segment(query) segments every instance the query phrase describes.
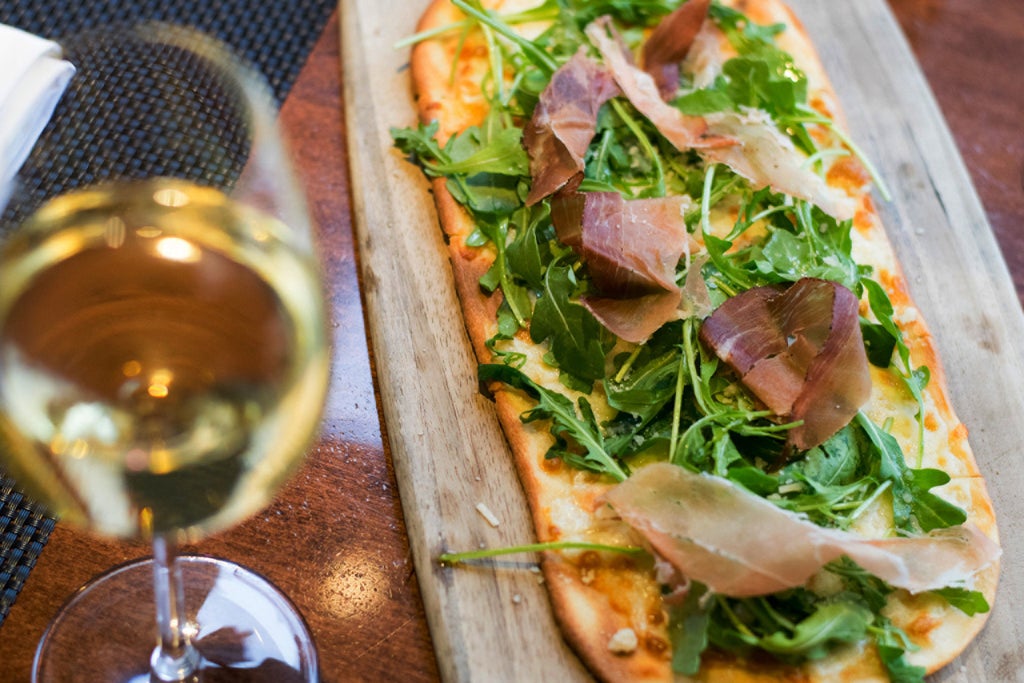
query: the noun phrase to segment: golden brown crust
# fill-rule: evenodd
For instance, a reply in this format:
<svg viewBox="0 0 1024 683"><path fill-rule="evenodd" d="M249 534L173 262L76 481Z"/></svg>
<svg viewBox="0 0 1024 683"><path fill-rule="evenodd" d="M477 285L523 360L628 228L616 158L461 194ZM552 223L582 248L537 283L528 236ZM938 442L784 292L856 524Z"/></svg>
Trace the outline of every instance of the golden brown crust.
<svg viewBox="0 0 1024 683"><path fill-rule="evenodd" d="M681 681L671 673L666 614L651 567L638 565L635 560L589 553L545 553L543 572L562 633L596 677L606 681ZM906 283L868 193L869 177L859 162L849 158L832 165L827 181L861 201L854 223L860 241L878 253L877 277L891 296L916 363L929 366L933 376L927 390L927 466L940 467L954 476L945 494L970 512L971 521L997 539L994 512L967 441L966 429L957 420L950 405L944 377L931 335L913 306ZM543 456L553 441L544 423L522 424L520 417L532 404L516 390L495 386L496 411L513 453L540 541L579 537L629 539L629 531L620 524L594 519L598 499L609 483ZM438 121L440 141L482 120L487 105L478 88L487 65L485 45L472 35L460 47L457 39L427 40L413 50L411 68L421 121ZM447 191L444 179L435 179L433 188L469 336L480 362L490 362L492 355L485 342L494 335L500 294L487 296L477 284L494 260L491 249L465 246L475 225ZM697 681L769 682L885 680L884 668L872 647L862 646L837 652L824 661L792 668L770 661L745 661L715 653L705 656ZM901 592L891 601L887 615L922 647L909 660L932 672L954 658L984 625L985 617L968 618L933 596L910 596ZM732 4L759 23L787 23L779 42L808 74L813 106L842 123L842 113L815 50L799 20L778 0L734 0ZM420 21L420 30L446 25L462 17L448 0L434 0ZM872 377L879 394L886 397L901 391L891 373L876 371ZM995 565L980 578L979 589L993 602L998 571ZM524 6L529 0L492 0L488 6ZM616 634L625 630L635 636L636 647L630 647L630 637L613 647ZM913 417L907 417L895 429L913 429ZM456 48L461 50L454 78L451 71Z"/></svg>
<svg viewBox="0 0 1024 683"><path fill-rule="evenodd" d="M474 55L486 54L486 48L478 37L470 37L460 47L455 40L420 42L413 48L410 65L419 114L423 122L438 121L441 126L437 137L443 143L453 134L481 121L487 110L487 102L480 92L479 83L488 61L468 58ZM418 26L419 32L446 25L461 19L461 13L448 0L434 0L424 14ZM452 78L452 66L455 61L456 49L460 49L457 70Z"/></svg>

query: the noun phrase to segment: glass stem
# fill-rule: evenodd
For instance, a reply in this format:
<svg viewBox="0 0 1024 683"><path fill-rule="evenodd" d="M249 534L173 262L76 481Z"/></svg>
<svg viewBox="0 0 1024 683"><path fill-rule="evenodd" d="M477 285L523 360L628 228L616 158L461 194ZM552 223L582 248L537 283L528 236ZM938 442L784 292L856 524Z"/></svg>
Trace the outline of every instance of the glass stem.
<svg viewBox="0 0 1024 683"><path fill-rule="evenodd" d="M153 681L172 682L176 683L197 681L200 657L186 629L188 625L185 607L184 592L180 568L176 561L176 543L159 534L153 541L154 588L159 642L151 657L151 677Z"/></svg>

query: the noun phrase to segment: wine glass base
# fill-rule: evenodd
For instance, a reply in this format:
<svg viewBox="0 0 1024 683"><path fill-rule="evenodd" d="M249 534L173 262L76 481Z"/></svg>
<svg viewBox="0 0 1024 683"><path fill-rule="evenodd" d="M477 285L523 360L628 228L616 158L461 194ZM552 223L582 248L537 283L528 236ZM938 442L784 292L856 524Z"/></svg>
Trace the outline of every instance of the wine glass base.
<svg viewBox="0 0 1024 683"><path fill-rule="evenodd" d="M315 683L318 679L316 651L308 629L290 601L262 576L229 562L211 557L183 555L178 557L186 599L186 612L193 643L201 656L200 671L188 683L217 683L224 681L280 683ZM36 683L86 683L150 683L149 662L157 640L153 588L153 561L148 559L122 565L98 577L78 591L51 622L37 649L32 680Z"/></svg>

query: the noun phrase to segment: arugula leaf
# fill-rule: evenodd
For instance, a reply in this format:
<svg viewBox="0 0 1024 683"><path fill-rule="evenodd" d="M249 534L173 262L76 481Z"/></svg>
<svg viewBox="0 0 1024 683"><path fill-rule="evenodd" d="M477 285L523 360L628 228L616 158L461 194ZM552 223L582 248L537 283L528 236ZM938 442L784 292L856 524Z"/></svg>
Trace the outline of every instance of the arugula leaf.
<svg viewBox="0 0 1024 683"><path fill-rule="evenodd" d="M756 466L745 465L730 468L727 473L727 478L757 495L765 497L778 492L779 480L777 476L769 475Z"/></svg>
<svg viewBox="0 0 1024 683"><path fill-rule="evenodd" d="M651 141L651 137L644 133L642 126L638 118L633 116L620 98L613 98L608 104L629 131L631 132L644 154L644 162L642 167L651 169L644 175L653 180L647 187L634 196L640 197L660 197L665 195L665 179L664 168L659 151ZM642 165L631 160L630 167Z"/></svg>
<svg viewBox="0 0 1024 683"><path fill-rule="evenodd" d="M403 153L414 157L426 174L433 176L444 175L436 170L438 166L451 162L450 157L440 146L435 137L440 125L437 121L433 121L428 124L419 123L416 128L390 128L390 134L395 144Z"/></svg>
<svg viewBox="0 0 1024 683"><path fill-rule="evenodd" d="M497 330L494 336L484 342L496 359L500 360L502 363L516 367L522 367L528 359L526 355L520 352L507 350L499 346L499 342L512 339L520 328L519 322L506 302L504 300L497 310Z"/></svg>
<svg viewBox="0 0 1024 683"><path fill-rule="evenodd" d="M833 486L847 484L862 477L868 468L864 462L865 458L861 440L857 437L861 433L846 426L823 444L808 451L804 458L783 471L790 472L798 471L807 479L812 480L822 486Z"/></svg>
<svg viewBox="0 0 1024 683"><path fill-rule="evenodd" d="M772 281L794 282L804 277L813 277L837 282L852 290L859 279L859 267L844 249L826 241L823 236L833 234L827 228L816 235L812 229L802 229L798 232L770 227L769 237L754 260L754 264L760 273Z"/></svg>
<svg viewBox="0 0 1024 683"><path fill-rule="evenodd" d="M893 345L897 348L905 370L910 368L910 351L905 342L902 331L893 319L895 311L887 293L880 284L868 278L864 278L861 283L867 293L869 306L878 321L878 325L890 336Z"/></svg>
<svg viewBox="0 0 1024 683"><path fill-rule="evenodd" d="M519 177L493 174L479 173L467 178L459 176L450 176L446 185L455 200L469 209L478 223L504 219L520 207L521 186Z"/></svg>
<svg viewBox="0 0 1024 683"><path fill-rule="evenodd" d="M893 316L895 311L887 293L878 282L865 278L860 281L867 294L867 302L872 312L879 322L872 330L873 337L882 337L881 341L875 342L879 347L876 351L880 360L883 352L888 348L890 343L899 355L900 365L897 370L911 396L918 404L918 463L920 464L925 452L925 390L931 377L931 372L926 365L916 369L910 363L910 350L903 337L903 331L899 329ZM875 364L887 369L892 363L892 350L890 350L888 360L885 365Z"/></svg>
<svg viewBox="0 0 1024 683"><path fill-rule="evenodd" d="M963 524L967 518L965 511L959 507L929 492L929 489L949 483L950 477L945 471L930 468L909 469L908 487L914 500L912 507L914 516L923 531L928 531Z"/></svg>
<svg viewBox="0 0 1024 683"><path fill-rule="evenodd" d="M784 24L761 25L751 21L744 13L716 1L709 7L709 15L727 35L730 41L739 53L755 50L754 46L758 43L768 46L774 46L775 36L782 32L785 28Z"/></svg>
<svg viewBox="0 0 1024 683"><path fill-rule="evenodd" d="M508 244L505 250L507 266L514 275L523 281L534 291L543 288L544 273L553 258L552 246L553 230L550 221L549 203L543 202L531 207L523 207L513 214L512 223L515 227L515 235L513 241Z"/></svg>
<svg viewBox="0 0 1024 683"><path fill-rule="evenodd" d="M391 135L400 150L414 157L428 177L447 177L447 187L455 199L470 210L478 224L506 218L521 206L525 183L529 175L528 158L520 143L521 131L502 117L493 109L483 124L469 128L460 134L452 136L443 149L434 138L438 129L438 123L419 124L417 128L391 129Z"/></svg>
<svg viewBox="0 0 1024 683"><path fill-rule="evenodd" d="M529 175L529 160L521 144L522 131L512 126L500 128L493 136L484 135L485 128L474 126L458 135L452 136L443 150L435 138L439 124L435 121L428 124L420 124L415 128L390 128L391 135L397 147L405 153L415 156L425 172L432 176L471 175L482 173L516 176Z"/></svg>
<svg viewBox="0 0 1024 683"><path fill-rule="evenodd" d="M665 15L676 9L680 4L679 0L563 0L566 7L566 14L573 17L578 26L583 27L600 16L610 15L620 22L629 25L653 26Z"/></svg>
<svg viewBox="0 0 1024 683"><path fill-rule="evenodd" d="M979 613L986 613L991 609L985 597L981 592L958 587L947 587L931 591L945 599L949 604L969 616L973 616Z"/></svg>
<svg viewBox="0 0 1024 683"><path fill-rule="evenodd" d="M724 83L715 84L725 88L725 93L733 103L734 108L747 107L764 110L777 117L795 113L797 104L807 101L807 78L797 67L789 55L777 49L765 46L754 54L730 59L723 66Z"/></svg>
<svg viewBox="0 0 1024 683"><path fill-rule="evenodd" d="M716 112L731 110L735 108L735 103L723 87L713 87L694 90L684 94L674 100L673 105L686 115L701 116Z"/></svg>
<svg viewBox="0 0 1024 683"><path fill-rule="evenodd" d="M462 175L469 176L480 173L515 176L529 175L529 162L528 157L521 143L522 131L512 126L499 129L494 136L484 136L480 128L474 127L467 129L464 133L452 137L446 151L450 159L447 163L436 164L432 170L442 175Z"/></svg>
<svg viewBox="0 0 1024 683"><path fill-rule="evenodd" d="M845 590L858 595L873 612L880 613L888 603L888 598L894 589L881 579L868 572L845 556L824 566L827 571L840 577Z"/></svg>
<svg viewBox="0 0 1024 683"><path fill-rule="evenodd" d="M701 191L700 210L700 226L705 247L712 265L735 291L742 291L750 288L757 284L752 274L744 266L745 252L729 253L734 243L731 239L721 238L713 234L710 222L710 210L715 201L716 189L735 187L731 179L716 180L719 164L711 164L706 167ZM738 235L734 232L732 238Z"/></svg>
<svg viewBox="0 0 1024 683"><path fill-rule="evenodd" d="M861 431L848 425L823 444L807 452L802 458L790 462L780 473L780 485L785 492L780 499L774 501L780 507L805 514L818 525L847 528L867 505L889 485L881 483L875 473L873 447Z"/></svg>
<svg viewBox="0 0 1024 683"><path fill-rule="evenodd" d="M897 645L885 644L876 637L876 645L879 656L887 670L889 675L890 683L924 683L924 678L926 671L924 667L913 665L908 662L905 657L905 649Z"/></svg>
<svg viewBox="0 0 1024 683"><path fill-rule="evenodd" d="M552 419L552 432L559 441L550 453L551 457L561 457L573 465L611 476L618 481L624 481L627 477L626 471L606 449L603 435L585 398L580 398L578 403L579 413L569 398L562 394L547 389L536 383L519 370L510 366L499 364L481 364L478 369L479 382L499 381L523 391L538 401L538 405L520 417L525 422L546 419ZM571 439L584 450L582 454L572 453L566 449L566 438Z"/></svg>
<svg viewBox="0 0 1024 683"><path fill-rule="evenodd" d="M916 649L905 633L881 613L894 589L885 582L869 573L846 557L826 565L826 570L840 577L846 590L860 597L874 614L873 624L867 629L875 641L879 655L888 672L891 681L903 683L923 683L925 670L921 667L911 665L905 658L906 651Z"/></svg>
<svg viewBox="0 0 1024 683"><path fill-rule="evenodd" d="M871 364L881 368L888 368L891 364L897 341L886 328L885 326L879 323L874 323L861 316L860 323L861 331L868 359Z"/></svg>
<svg viewBox="0 0 1024 683"><path fill-rule="evenodd" d="M835 643L850 643L858 641L864 637L873 617L871 611L857 602L849 601L838 601L824 604L808 617L797 623L791 635L779 630L761 638L757 644L759 648L777 655L796 656L813 660L824 658Z"/></svg>
<svg viewBox="0 0 1024 683"><path fill-rule="evenodd" d="M757 651L766 652L785 662L794 663L825 657L836 645L860 641L868 634L875 621L875 615L855 593L845 592L832 596L820 596L802 587L767 596L748 598L730 598L719 595L712 596L707 630L709 643L714 647L742 656L751 656Z"/></svg>
<svg viewBox="0 0 1024 683"><path fill-rule="evenodd" d="M765 188L757 191L746 188L739 193L740 205L732 231L724 238L712 234L705 206L710 209L714 188L721 183L716 178L719 168L711 164L706 172L701 203L701 220L705 245L714 268L729 287L742 291L758 285L794 282L803 277L815 277L837 282L854 291L868 269L857 264L852 255L852 221L838 221L814 205L802 200L792 201ZM767 222L767 238L758 237L753 245L740 249L732 248L738 238L750 229Z"/></svg>
<svg viewBox="0 0 1024 683"><path fill-rule="evenodd" d="M806 104L801 104L797 106L798 114L787 118L787 123L791 125L803 125L811 123L823 126L827 129L864 165L883 198L887 201L891 201L891 195L886 185L871 161L846 133L836 125L834 121L818 112Z"/></svg>
<svg viewBox="0 0 1024 683"><path fill-rule="evenodd" d="M636 546L621 546L587 542L573 541L550 541L530 544L493 548L488 548L454 553L448 552L438 555L439 564L451 566L513 554L519 554L563 550L585 550L634 556L641 555L647 552L644 548Z"/></svg>
<svg viewBox="0 0 1024 683"><path fill-rule="evenodd" d="M685 193L685 183L680 174L690 176L693 172L688 163L677 163L684 155L665 141L663 137L646 117L642 116L629 101L623 98L615 98L599 110L596 129L597 143L591 145L585 157L585 177L580 189L586 191L616 191L630 198L664 196L671 186L673 193Z"/></svg>
<svg viewBox="0 0 1024 683"><path fill-rule="evenodd" d="M504 296L504 303L513 315L519 327L525 327L530 314L531 302L528 292L524 287L514 280L509 270L506 257L506 246L508 230L508 222L504 220L497 223L481 223L478 229L489 238L496 250L496 257L487 273L480 279L480 283L483 288L492 292L500 287Z"/></svg>
<svg viewBox="0 0 1024 683"><path fill-rule="evenodd" d="M930 492L931 488L948 483L949 475L939 469L912 469L907 466L900 446L894 437L874 424L862 411L854 418L877 449L880 460L880 476L891 481L893 488L892 492L894 520L898 529L915 534L919 529L924 531L958 525L966 522L966 513L959 507Z"/></svg>
<svg viewBox="0 0 1024 683"><path fill-rule="evenodd" d="M672 399L676 390L676 376L680 354L679 350L669 350L653 358L645 358L635 365L633 370L621 381L613 377L605 379L604 384L609 403L614 408L640 417L643 422L649 421ZM638 347L646 351L648 347ZM650 356L648 351L644 356Z"/></svg>
<svg viewBox="0 0 1024 683"><path fill-rule="evenodd" d="M768 422L766 418L771 415L770 411L733 410L718 411L700 418L688 426L679 439L678 445L671 453L672 463L689 466L700 471L713 471L716 475L725 477L739 463L748 464L746 459L733 442L733 436L754 437L771 441L773 446L761 445L764 451L780 452L786 431L794 427L795 423L779 424Z"/></svg>
<svg viewBox="0 0 1024 683"><path fill-rule="evenodd" d="M662 327L644 344L639 346L630 354L624 354L615 360L616 372L604 380L604 388L610 405L618 410L627 412L640 418L641 423L647 423L664 408L676 393L676 375L682 353L678 345L680 334L680 323L676 322Z"/></svg>
<svg viewBox="0 0 1024 683"><path fill-rule="evenodd" d="M560 9L557 0L546 0L542 4L519 12L515 12L499 15L502 21L511 26L517 24L555 20L559 17ZM453 33L459 32L463 33L469 28L477 24L476 20L471 17L414 34L399 41L394 45L395 50L414 45L423 41Z"/></svg>
<svg viewBox="0 0 1024 683"><path fill-rule="evenodd" d="M715 236L709 232L704 232L703 240L710 259L710 262L722 277L737 291L743 291L751 288L760 283L743 265L744 252L730 252L733 245L732 241Z"/></svg>
<svg viewBox="0 0 1024 683"><path fill-rule="evenodd" d="M572 301L576 290L577 282L571 266L555 262L547 269L539 299L535 303L530 329L531 339L536 343L549 342L551 360L560 370L585 383L591 383L605 377L605 357L613 342L604 327L582 306Z"/></svg>
<svg viewBox="0 0 1024 683"><path fill-rule="evenodd" d="M669 609L669 634L672 647L672 671L692 677L699 672L701 656L708 646L708 626L710 619L710 608L714 603L706 598L708 592L705 585L692 581L682 603Z"/></svg>

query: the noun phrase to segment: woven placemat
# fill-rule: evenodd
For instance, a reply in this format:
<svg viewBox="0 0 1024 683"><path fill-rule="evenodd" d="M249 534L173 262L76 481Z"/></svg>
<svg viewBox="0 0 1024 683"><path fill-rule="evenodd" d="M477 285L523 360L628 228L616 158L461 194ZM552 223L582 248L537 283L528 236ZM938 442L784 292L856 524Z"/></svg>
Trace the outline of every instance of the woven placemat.
<svg viewBox="0 0 1024 683"><path fill-rule="evenodd" d="M283 101L336 5L336 0L290 0L286 2L268 2L262 0L41 0L0 0L0 23L17 27L38 35L73 45L76 34L111 23L133 23L159 21L193 27L221 39L264 74L278 102ZM0 469L0 625L4 619L42 550L54 526L54 520L19 491L16 483ZM67 188L88 183L92 178L75 177L73 172L40 183L40 192L52 194ZM44 136L60 135L61 116L59 107ZM69 144L69 159L88 155L87 149Z"/></svg>
<svg viewBox="0 0 1024 683"><path fill-rule="evenodd" d="M46 515L39 507L27 501L17 489L14 481L0 470L0 624L6 615L34 565L54 525L54 520Z"/></svg>
<svg viewBox="0 0 1024 683"><path fill-rule="evenodd" d="M4 0L0 4L0 22L58 41L80 31L114 22L133 23L152 20L192 26L218 38L232 46L238 54L258 67L269 81L279 101L283 100L338 0L289 0L285 2L269 2L261 0Z"/></svg>

